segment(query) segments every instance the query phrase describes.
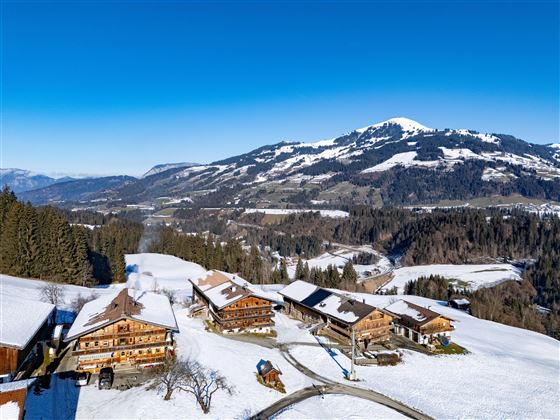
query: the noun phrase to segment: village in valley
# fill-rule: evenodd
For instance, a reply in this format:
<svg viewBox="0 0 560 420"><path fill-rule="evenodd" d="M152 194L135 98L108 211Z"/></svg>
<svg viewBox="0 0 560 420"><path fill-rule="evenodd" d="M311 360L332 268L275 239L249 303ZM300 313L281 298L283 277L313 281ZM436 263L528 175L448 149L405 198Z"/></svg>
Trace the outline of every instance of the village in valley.
<svg viewBox="0 0 560 420"><path fill-rule="evenodd" d="M253 285L236 274L213 270L160 253L127 255L127 283L95 288L56 284L2 275L1 396L2 418L173 418L177 417L248 418L318 418L316 412L333 419L348 414L348 401L365 411L360 416L389 418L406 417L419 418L444 417L447 410L458 402L471 403L464 415L490 417L504 412L504 405L487 396L487 388L514 387L518 395L510 395L508 412L542 413L543 417L554 416L555 358L556 341L543 335L474 318L469 314L468 299L437 301L416 296L355 293L321 287L299 279L287 285ZM443 396L427 398L425 390L437 387L447 390ZM533 386L552 399L529 397ZM513 361L521 375L511 377L507 368ZM303 407L316 399L311 410Z"/></svg>

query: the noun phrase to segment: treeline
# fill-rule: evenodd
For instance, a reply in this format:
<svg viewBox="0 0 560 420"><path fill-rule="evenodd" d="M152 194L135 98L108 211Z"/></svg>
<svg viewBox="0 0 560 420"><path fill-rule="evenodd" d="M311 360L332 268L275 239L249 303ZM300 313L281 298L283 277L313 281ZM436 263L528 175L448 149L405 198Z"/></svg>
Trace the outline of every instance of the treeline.
<svg viewBox="0 0 560 420"><path fill-rule="evenodd" d="M345 289L351 291L357 291L358 287L357 281L358 276L353 266L352 262L348 261L343 268L342 274L340 274L337 267L332 264L327 266L324 270L319 267L313 267L310 269L307 262L303 263L303 259L299 259L296 267L294 279L299 280L303 280L314 284L321 287Z"/></svg>
<svg viewBox="0 0 560 420"><path fill-rule="evenodd" d="M164 227L159 234L159 238L148 247L150 252L169 254L201 265L208 269L216 269L233 273L238 273L248 281L256 283L269 283L272 275L272 267L261 255L256 246L252 246L249 252L245 251L240 241L235 239L229 240L224 243L218 242L211 233L205 236L181 234L170 228Z"/></svg>
<svg viewBox="0 0 560 420"><path fill-rule="evenodd" d="M459 290L453 287L446 278L436 275L432 275L428 277L421 277L413 281L407 282L404 289L405 294L421 296L437 300L447 300L458 297L466 297L470 302L471 314L476 317L547 334L556 338L560 338L560 312L558 306L545 313L541 313L534 303L538 293L528 280L519 281L507 281L491 288L481 288L475 291Z"/></svg>
<svg viewBox="0 0 560 420"><path fill-rule="evenodd" d="M273 252L277 252L282 256L303 256L308 259L316 256L321 253L322 244L322 240L316 236L312 235L302 235L280 234L271 229L266 229L262 230L250 230L247 234L247 243L254 244L264 248L268 247Z"/></svg>
<svg viewBox="0 0 560 420"><path fill-rule="evenodd" d="M5 186L0 195L0 271L6 274L88 286L101 283L125 281L125 265L124 254L136 251L143 229L142 225L113 219L107 224L92 230L79 225L71 225L63 211L48 206L38 208L19 202L14 194Z"/></svg>

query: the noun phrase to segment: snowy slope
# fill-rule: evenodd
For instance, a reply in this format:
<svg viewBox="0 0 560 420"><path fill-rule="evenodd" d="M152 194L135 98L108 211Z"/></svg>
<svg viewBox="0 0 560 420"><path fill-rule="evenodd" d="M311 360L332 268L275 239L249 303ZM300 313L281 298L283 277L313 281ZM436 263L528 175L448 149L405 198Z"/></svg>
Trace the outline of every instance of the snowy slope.
<svg viewBox="0 0 560 420"><path fill-rule="evenodd" d="M360 381L356 385L376 390L416 408L436 418L558 418L557 398L560 390L558 380L560 373L558 358L560 342L544 335L529 331L475 318L463 312L440 305L437 301L414 296L404 296L411 302L427 307L455 320L456 329L452 334L452 340L469 350L470 354L458 356L430 356L404 350L404 363L391 367L356 367ZM343 382L341 367L336 362L346 369L350 369L350 360L338 351L334 361L324 350L308 346L298 346L290 352L299 361L314 371L332 379ZM364 294L355 294L370 304L382 307L387 306L396 297Z"/></svg>
<svg viewBox="0 0 560 420"><path fill-rule="evenodd" d="M304 258L303 262L308 264L309 268L320 268L324 270L330 265L335 265L341 274L344 265L356 255L362 252L375 254L379 257L379 261L375 264L365 265L354 264L354 268L360 280L366 277L376 276L390 271L392 266L388 258L380 254L369 245L357 246L351 246L332 244L336 248L317 257L306 260ZM293 259L288 263L288 273L290 277L294 279L297 262L297 260Z"/></svg>
<svg viewBox="0 0 560 420"><path fill-rule="evenodd" d="M139 254L127 254L125 257L127 268L127 286L140 290L151 290L164 289L175 290L187 288L189 284L188 278L196 278L205 274L206 270L200 265L169 255L150 253L141 253Z"/></svg>
<svg viewBox="0 0 560 420"><path fill-rule="evenodd" d="M438 275L450 279L452 283L459 287L466 287L470 290L475 290L482 287L491 287L508 280L515 280L520 281L521 270L509 264L456 265L446 264L448 265L430 265L403 267L393 271L393 277L391 281L383 286L381 290L385 290L397 287L399 293L403 293L403 289L407 282L411 281L423 276Z"/></svg>
<svg viewBox="0 0 560 420"><path fill-rule="evenodd" d="M296 419L309 420L310 416L317 419L406 419L407 417L391 409L376 403L358 398L344 395L328 395L313 397L289 407L274 418L280 420L294 420Z"/></svg>

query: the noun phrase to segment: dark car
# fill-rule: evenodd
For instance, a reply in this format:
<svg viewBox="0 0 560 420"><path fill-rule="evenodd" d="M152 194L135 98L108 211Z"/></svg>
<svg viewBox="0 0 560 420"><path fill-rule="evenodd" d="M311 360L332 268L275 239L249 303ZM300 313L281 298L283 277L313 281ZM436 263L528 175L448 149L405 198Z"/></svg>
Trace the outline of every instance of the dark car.
<svg viewBox="0 0 560 420"><path fill-rule="evenodd" d="M113 369L108 367L107 368L103 368L100 370L99 377L98 388L101 389L111 389L113 382L114 376Z"/></svg>

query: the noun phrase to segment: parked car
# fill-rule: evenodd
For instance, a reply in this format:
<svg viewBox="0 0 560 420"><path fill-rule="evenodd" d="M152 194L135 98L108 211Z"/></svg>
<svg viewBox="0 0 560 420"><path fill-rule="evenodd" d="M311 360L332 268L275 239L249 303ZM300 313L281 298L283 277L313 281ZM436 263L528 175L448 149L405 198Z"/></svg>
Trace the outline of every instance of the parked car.
<svg viewBox="0 0 560 420"><path fill-rule="evenodd" d="M114 377L113 370L112 368L106 367L108 368L103 368L100 370L99 377L98 388L101 389L111 389L113 382Z"/></svg>
<svg viewBox="0 0 560 420"><path fill-rule="evenodd" d="M76 376L76 381L75 385L78 386L85 386L88 384L90 377L90 373L86 372L78 372Z"/></svg>

